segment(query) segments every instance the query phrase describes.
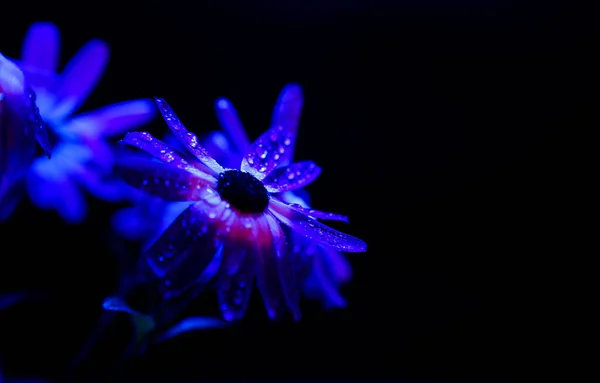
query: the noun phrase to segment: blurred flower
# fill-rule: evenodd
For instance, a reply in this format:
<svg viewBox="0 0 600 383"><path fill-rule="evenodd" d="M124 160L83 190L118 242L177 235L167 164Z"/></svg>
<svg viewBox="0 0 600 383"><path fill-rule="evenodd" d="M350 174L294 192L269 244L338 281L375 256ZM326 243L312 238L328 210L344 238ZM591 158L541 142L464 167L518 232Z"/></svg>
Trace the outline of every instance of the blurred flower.
<svg viewBox="0 0 600 383"><path fill-rule="evenodd" d="M281 223L313 242L344 251L361 252L366 250L366 244L362 241L324 225L316 219L347 221L347 218L336 214L307 209L295 204L288 204L279 197L282 193L302 188L317 178L321 169L311 161L304 161L281 167L281 161L289 161L286 154L296 139L296 129L288 124L275 124L255 141L244 155L239 169L224 168L199 145L196 135L188 132L165 101L157 98L157 105L172 132L186 148L189 153L180 153L145 132L128 133L122 142L147 152L163 163L145 157L130 155L119 157L116 169L128 183L139 189L168 201L185 201L190 204L161 235L144 250L141 260L162 283L166 297L183 291L196 281L213 259L220 259L220 265L215 275L221 312L227 321L243 318L255 276L270 318L278 317L286 305L296 320L300 318L299 301L299 286L302 281L302 271L310 267L311 259L301 251L290 251Z"/></svg>
<svg viewBox="0 0 600 383"><path fill-rule="evenodd" d="M13 211L21 197L26 173L35 157L36 139L46 151L49 159L50 156L50 145L47 127L41 118L37 107L35 94L32 90L27 88L22 71L13 63L0 54L0 221L5 220Z"/></svg>
<svg viewBox="0 0 600 383"><path fill-rule="evenodd" d="M151 100L127 101L75 116L75 112L86 99L100 78L109 57L109 49L103 41L91 40L69 61L62 73L56 74L59 55L59 32L56 26L42 21L31 26L25 39L20 65L29 84L37 94L37 100L41 115L48 124L57 140L52 162L42 157L35 159L27 176L27 188L33 202L43 209L56 209L64 220L75 224L85 218L87 210L83 189L99 198L111 201L121 200L126 197L121 183L110 176L113 158L107 138L120 134L146 123L152 119L155 113Z"/></svg>

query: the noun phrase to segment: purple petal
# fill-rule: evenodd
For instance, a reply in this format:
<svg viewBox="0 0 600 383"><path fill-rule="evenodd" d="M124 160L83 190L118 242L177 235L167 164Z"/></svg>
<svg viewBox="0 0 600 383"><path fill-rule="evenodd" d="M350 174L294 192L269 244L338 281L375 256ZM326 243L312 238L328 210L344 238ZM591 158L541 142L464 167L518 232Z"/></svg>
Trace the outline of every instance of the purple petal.
<svg viewBox="0 0 600 383"><path fill-rule="evenodd" d="M314 260L312 273L306 281L304 288L306 294L309 296L314 298L321 297L324 305L328 308L342 308L346 307L346 301L342 295L340 294L338 286L328 273L323 263L323 259L317 256Z"/></svg>
<svg viewBox="0 0 600 383"><path fill-rule="evenodd" d="M154 276L161 280L164 296L178 295L200 278L204 270L210 263L220 245L216 239L216 233L215 226L209 224L208 220L204 220L205 210L204 202L199 202L190 206L182 212L160 237L143 252L140 260L142 268L149 268Z"/></svg>
<svg viewBox="0 0 600 383"><path fill-rule="evenodd" d="M205 183L209 184L215 181L214 177L206 173L201 169L192 165L164 143L146 132L131 132L126 134L121 142L128 145L135 147L144 151L165 163L191 173L205 181Z"/></svg>
<svg viewBox="0 0 600 383"><path fill-rule="evenodd" d="M311 217L324 220L341 221L349 224L349 220L347 216L342 215L334 213L326 212L321 211L310 208L305 208L301 205L291 203L293 204L288 204L288 207Z"/></svg>
<svg viewBox="0 0 600 383"><path fill-rule="evenodd" d="M242 154L237 151L232 145L232 143L228 140L226 135L220 131L215 131L210 133L202 139L202 145L215 160L225 168L238 168L241 161Z"/></svg>
<svg viewBox="0 0 600 383"><path fill-rule="evenodd" d="M70 115L82 104L93 89L100 78L108 61L109 55L109 51L108 47L104 42L97 40L92 40L85 45L68 64L62 75L62 80L56 95L58 102L51 116L46 118L60 120Z"/></svg>
<svg viewBox="0 0 600 383"><path fill-rule="evenodd" d="M167 201L192 201L198 198L197 193L207 182L190 173L179 169L168 164L160 163L147 158L130 155L128 156L118 156L115 165L115 173L121 177L130 185L151 195L159 197Z"/></svg>
<svg viewBox="0 0 600 383"><path fill-rule="evenodd" d="M282 222L297 232L305 237L331 247L348 252L362 252L366 251L366 243L359 239L333 229L306 215L271 197L269 205L269 210Z"/></svg>
<svg viewBox="0 0 600 383"><path fill-rule="evenodd" d="M284 126L278 125L268 130L264 133L253 143L251 151L245 153L241 166L241 170L250 173L258 179L262 180L277 167L280 165L281 156L292 146L296 136L295 132L287 130Z"/></svg>
<svg viewBox="0 0 600 383"><path fill-rule="evenodd" d="M299 305L300 297L298 273L290 255L284 234L277 220L270 214L265 214L266 218L268 222L277 256L277 261L281 286L287 305L296 321L300 320L301 316Z"/></svg>
<svg viewBox="0 0 600 383"><path fill-rule="evenodd" d="M255 219L256 231L256 250L253 254L255 257L255 262L256 282L261 293L269 318L274 319L280 317L285 300L282 289L278 265L278 258L277 254L278 250L285 251L278 247L281 243L274 243L269 223L265 215L262 215Z"/></svg>
<svg viewBox="0 0 600 383"><path fill-rule="evenodd" d="M223 167L216 162L208 153L206 150L199 145L197 136L193 133L188 131L178 118L166 101L160 98L155 98L155 100L159 110L170 129L174 134L196 158L209 168L216 174L223 172Z"/></svg>
<svg viewBox="0 0 600 383"><path fill-rule="evenodd" d="M157 337L156 342L162 342L174 338L183 334L191 332L225 327L227 324L216 318L208 317L190 317L184 319Z"/></svg>
<svg viewBox="0 0 600 383"><path fill-rule="evenodd" d="M70 120L64 127L65 130L71 130L79 134L84 134L91 137L109 137L122 134L147 123L154 118L156 111L153 104L150 100L141 99L110 105L78 116Z"/></svg>
<svg viewBox="0 0 600 383"><path fill-rule="evenodd" d="M22 197L24 191L22 179L16 181L0 175L0 222L4 221L12 214Z"/></svg>
<svg viewBox="0 0 600 383"><path fill-rule="evenodd" d="M24 42L22 52L22 61L25 66L48 72L55 72L57 67L60 50L60 36L58 28L54 24L47 22L38 22L33 24L28 30Z"/></svg>
<svg viewBox="0 0 600 383"><path fill-rule="evenodd" d="M302 161L291 165L274 169L264 180L264 184L268 191L277 193L302 188L314 181L321 174L321 168L311 161Z"/></svg>
<svg viewBox="0 0 600 383"><path fill-rule="evenodd" d="M292 132L295 137L297 130L303 103L303 96L301 87L296 84L289 84L284 87L280 94L273 112L271 127L283 126L286 131ZM286 165L292 162L294 151L294 145L292 145L281 155L280 164L282 165Z"/></svg>
<svg viewBox="0 0 600 383"><path fill-rule="evenodd" d="M224 98L221 98L216 101L215 105L217 113L217 117L221 126L225 131L233 146L237 152L244 153L250 150L251 143L246 133L235 109L232 103L228 100Z"/></svg>
<svg viewBox="0 0 600 383"><path fill-rule="evenodd" d="M76 183L71 180L66 179L61 184L57 184L54 186L59 188L58 192L60 196L56 201L57 202L55 207L62 218L65 222L73 224L78 224L83 221L87 214L87 206L85 198L82 191Z"/></svg>
<svg viewBox="0 0 600 383"><path fill-rule="evenodd" d="M229 322L242 319L245 313L252 289L253 281L255 273L251 255L245 247L232 241L225 244L223 251L223 256L220 271L219 269L218 296L220 310L224 319Z"/></svg>

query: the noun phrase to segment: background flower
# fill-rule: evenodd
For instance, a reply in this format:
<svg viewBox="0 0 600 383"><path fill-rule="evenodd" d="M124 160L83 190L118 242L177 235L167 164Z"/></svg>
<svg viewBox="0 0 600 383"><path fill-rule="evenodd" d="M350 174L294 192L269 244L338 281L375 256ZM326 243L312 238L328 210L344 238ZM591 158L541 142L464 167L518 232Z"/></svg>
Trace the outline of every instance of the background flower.
<svg viewBox="0 0 600 383"><path fill-rule="evenodd" d="M107 139L144 124L151 120L155 113L151 100L134 100L111 105L89 112L73 116L96 85L108 61L109 51L105 43L98 40L89 41L68 63L62 73L57 73L60 40L58 28L52 23L43 22L33 24L28 31L24 42L22 56L19 63L29 84L37 94L40 113L50 126L57 141L51 162L41 156L33 162L27 177L27 189L33 202L41 208L56 210L65 221L72 223L82 222L87 212L84 190L101 199L116 201L128 197L121 183L111 177L112 153Z"/></svg>
<svg viewBox="0 0 600 383"><path fill-rule="evenodd" d="M47 126L41 118L36 103L35 93L27 87L22 71L13 63L0 54L0 221L5 220L13 211L22 195L24 177L35 156L36 140L41 144L50 158L50 145Z"/></svg>

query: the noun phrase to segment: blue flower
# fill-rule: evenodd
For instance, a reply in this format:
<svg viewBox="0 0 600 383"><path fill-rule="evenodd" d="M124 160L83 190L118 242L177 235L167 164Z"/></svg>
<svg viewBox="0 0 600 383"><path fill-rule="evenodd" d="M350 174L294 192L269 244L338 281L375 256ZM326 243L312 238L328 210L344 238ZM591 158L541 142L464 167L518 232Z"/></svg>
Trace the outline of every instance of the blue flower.
<svg viewBox="0 0 600 383"><path fill-rule="evenodd" d="M351 252L364 252L367 245L361 240L323 225L318 219L347 221L347 217L310 209L282 200L282 193L303 188L317 178L321 169L311 161L304 161L281 166L292 161L290 153L296 137L295 127L282 121L274 124L254 142L244 154L238 168L227 168L215 161L199 143L197 137L186 129L165 101L157 98L157 104L171 131L188 151L180 153L145 132L127 133L122 143L138 148L152 156L130 155L118 158L116 170L132 186L168 201L183 201L191 203L160 236L145 249L141 259L152 276L162 281L163 292L166 297L182 292L195 282L214 259L221 259L215 277L221 312L227 321L241 319L245 312L252 285L255 278L270 318L279 317L286 306L296 320L300 318L299 302L300 294L299 288L312 261L301 248L294 252L288 245L291 230L308 239L307 244L317 243L335 249Z"/></svg>
<svg viewBox="0 0 600 383"><path fill-rule="evenodd" d="M62 73L56 73L59 56L59 31L55 25L43 22L31 25L25 40L20 65L28 83L36 93L40 114L50 127L57 141L52 160L42 157L35 159L27 175L27 189L33 202L43 209L55 209L66 222L79 223L85 218L87 210L84 189L101 200L116 201L130 197L121 183L111 176L113 154L107 139L147 123L156 115L151 100L134 100L111 105L83 114L73 115L93 89L100 78L109 57L109 49L103 41L91 40L69 61Z"/></svg>
<svg viewBox="0 0 600 383"><path fill-rule="evenodd" d="M4 221L13 211L23 194L25 175L35 157L36 139L46 151L48 157L50 157L50 144L47 126L41 118L35 102L35 93L27 88L24 76L21 70L13 63L0 54L0 221Z"/></svg>
<svg viewBox="0 0 600 383"><path fill-rule="evenodd" d="M303 294L310 298L320 299L326 308L342 308L346 306L346 301L340 292L341 285L349 281L352 275L352 268L345 256L338 250L312 242L292 230L288 235L289 246L295 258L309 257L313 260L309 268L303 274L309 273L303 284ZM113 218L113 225L120 234L129 239L145 239L147 243L152 241L171 224L182 211L189 206L189 202L166 203L158 198L147 197L143 202L117 212ZM218 119L224 131L214 131L201 140L201 144L215 160L227 168L235 168L241 161L244 153L251 149L251 143L230 100L222 98L215 103ZM273 112L272 126L281 125L296 133L303 103L302 88L298 85L289 83L281 92ZM310 198L306 190L295 190L281 193L280 198L286 202L310 209L309 202ZM293 144L288 150L284 160L280 162L280 166L288 165L293 156ZM181 145L173 140L171 136L166 139L170 146L181 150Z"/></svg>

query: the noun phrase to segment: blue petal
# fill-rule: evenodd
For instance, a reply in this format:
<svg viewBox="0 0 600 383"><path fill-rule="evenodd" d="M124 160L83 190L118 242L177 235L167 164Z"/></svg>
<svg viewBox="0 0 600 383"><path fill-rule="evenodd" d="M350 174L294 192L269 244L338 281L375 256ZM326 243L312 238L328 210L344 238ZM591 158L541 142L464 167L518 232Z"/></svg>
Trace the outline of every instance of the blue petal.
<svg viewBox="0 0 600 383"><path fill-rule="evenodd" d="M161 342L178 336L185 333L196 331L226 327L228 324L225 322L216 318L210 317L192 317L181 320L182 321L172 327L156 339L157 342Z"/></svg>

